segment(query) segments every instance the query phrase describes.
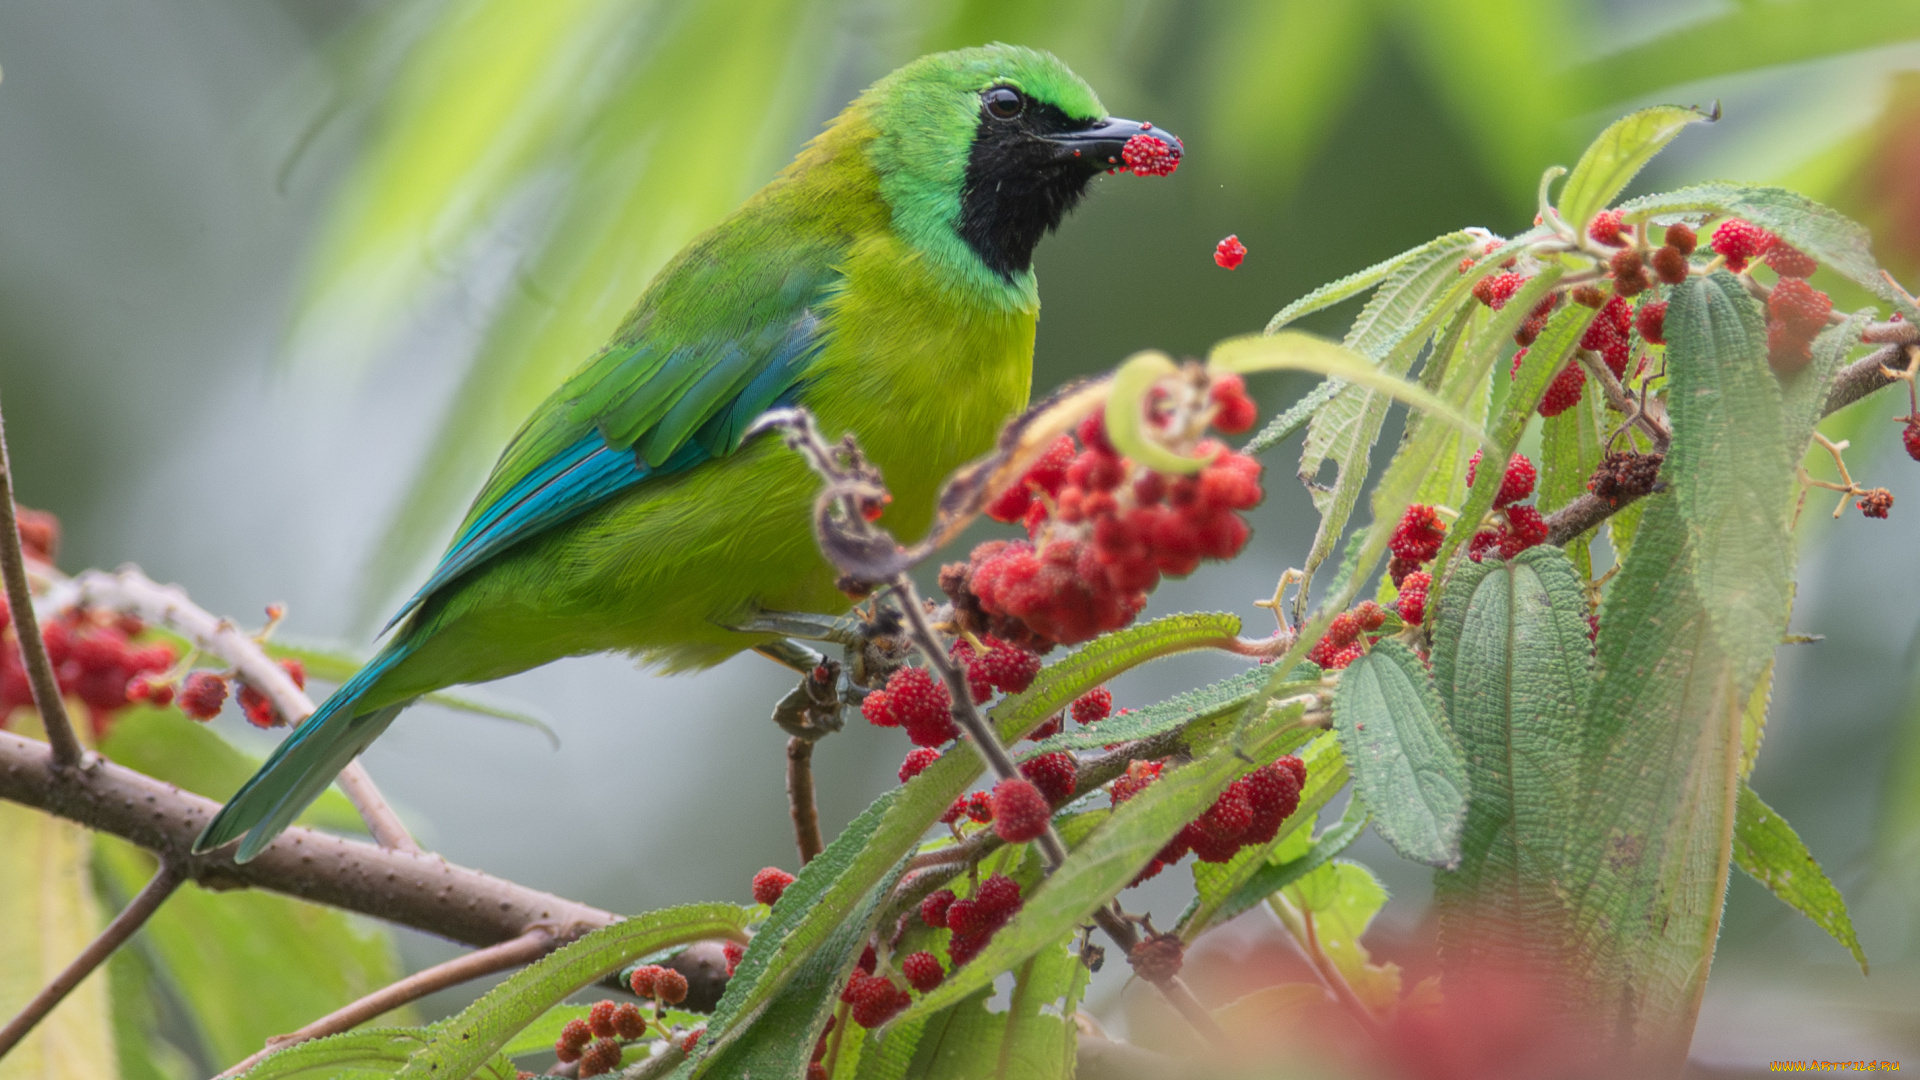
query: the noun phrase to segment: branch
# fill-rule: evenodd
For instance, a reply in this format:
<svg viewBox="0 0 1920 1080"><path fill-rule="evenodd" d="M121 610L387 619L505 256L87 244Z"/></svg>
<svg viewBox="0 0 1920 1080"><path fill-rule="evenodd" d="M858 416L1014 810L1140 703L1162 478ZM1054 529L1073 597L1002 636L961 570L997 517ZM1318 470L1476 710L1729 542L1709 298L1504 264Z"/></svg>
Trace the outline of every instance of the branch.
<svg viewBox="0 0 1920 1080"><path fill-rule="evenodd" d="M163 860L152 879L77 958L45 987L0 1032L0 1058L4 1058L25 1036L116 949L134 934L186 878L177 863Z"/></svg>
<svg viewBox="0 0 1920 1080"><path fill-rule="evenodd" d="M53 752L54 764L65 769L80 765L85 755L72 727L43 641L26 576L25 561L20 539L4 432L4 421L0 419L0 576L4 576L5 596L34 701Z"/></svg>
<svg viewBox="0 0 1920 1080"><path fill-rule="evenodd" d="M298 1043L348 1031L360 1024L437 991L535 961L558 946L549 931L536 927L517 937L415 973L366 996L290 1034L269 1038L264 1048L218 1075L215 1080L240 1076L270 1055Z"/></svg>
<svg viewBox="0 0 1920 1080"><path fill-rule="evenodd" d="M824 849L815 797L811 760L814 742L799 736L791 736L786 745L787 770L786 774L791 816L801 865L806 865Z"/></svg>
<svg viewBox="0 0 1920 1080"><path fill-rule="evenodd" d="M188 639L195 648L229 663L245 683L269 698L278 714L295 726L314 711L314 703L257 641L237 628L231 620L220 618L194 604L180 587L159 585L130 564L111 574L93 569L49 589L43 603L51 611L73 606L101 608L138 616L146 622L164 625ZM339 784L381 846L411 853L420 850L357 759L340 772Z"/></svg>
<svg viewBox="0 0 1920 1080"><path fill-rule="evenodd" d="M193 842L220 804L105 760L87 770L56 769L48 744L0 730L0 797L45 811L127 840L179 865L189 879L213 889L257 887L393 922L471 946L487 946L518 937L535 926L548 929L557 945L619 920L621 916L462 867L436 856L381 847L304 828L290 828L253 862L235 864L230 851L192 855Z"/></svg>

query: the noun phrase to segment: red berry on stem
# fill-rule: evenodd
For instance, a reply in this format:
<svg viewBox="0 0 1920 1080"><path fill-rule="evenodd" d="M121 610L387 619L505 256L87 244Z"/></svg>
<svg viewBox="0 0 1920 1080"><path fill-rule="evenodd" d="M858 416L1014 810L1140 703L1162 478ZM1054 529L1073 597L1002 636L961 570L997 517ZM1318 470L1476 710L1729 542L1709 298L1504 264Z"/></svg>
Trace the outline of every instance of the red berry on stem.
<svg viewBox="0 0 1920 1080"><path fill-rule="evenodd" d="M1112 704L1112 693L1106 687L1102 686L1093 689L1074 701L1071 707L1072 716L1075 722L1084 725L1092 723L1105 718L1111 714ZM1919 424L1909 430L1920 430Z"/></svg>
<svg viewBox="0 0 1920 1080"><path fill-rule="evenodd" d="M1077 761L1070 752L1057 752L1039 756L1019 765L1021 774L1036 787L1051 805L1060 805L1073 796L1077 783Z"/></svg>
<svg viewBox="0 0 1920 1080"><path fill-rule="evenodd" d="M994 830L1000 838L1010 843L1020 843L1032 840L1044 833L1051 818L1051 808L1048 800L1033 783L1025 779L1008 779L1000 782L993 790L992 801Z"/></svg>
<svg viewBox="0 0 1920 1080"><path fill-rule="evenodd" d="M892 709L891 704L884 689L877 689L869 692L861 702L862 716L875 726L886 727L898 727L899 721Z"/></svg>
<svg viewBox="0 0 1920 1080"><path fill-rule="evenodd" d="M1783 241L1776 241L1765 254L1764 258L1767 265L1783 278L1807 278L1817 271L1819 263L1810 256Z"/></svg>
<svg viewBox="0 0 1920 1080"><path fill-rule="evenodd" d="M1665 301L1641 303L1636 315L1636 325L1642 339L1651 344L1665 344L1664 333L1664 318L1669 303Z"/></svg>
<svg viewBox="0 0 1920 1080"><path fill-rule="evenodd" d="M1417 563L1429 561L1437 555L1445 539L1445 527L1433 506L1422 504L1415 504L1408 507L1390 539L1389 548L1395 557Z"/></svg>
<svg viewBox="0 0 1920 1080"><path fill-rule="evenodd" d="M629 986L634 994L642 998L654 998L658 977L665 969L658 965L649 965L638 966L629 977Z"/></svg>
<svg viewBox="0 0 1920 1080"><path fill-rule="evenodd" d="M1236 269L1243 262L1248 250L1236 235L1230 235L1217 244L1214 254L1214 260L1220 267L1230 270Z"/></svg>
<svg viewBox="0 0 1920 1080"><path fill-rule="evenodd" d="M1884 487L1867 490L1864 497L1855 504L1867 518L1886 519L1895 500L1890 491Z"/></svg>
<svg viewBox="0 0 1920 1080"><path fill-rule="evenodd" d="M956 897L952 890L943 888L927 896L922 902L919 909L922 920L928 927L939 928L947 927L948 909L955 903Z"/></svg>
<svg viewBox="0 0 1920 1080"><path fill-rule="evenodd" d="M929 748L917 748L909 752L898 774L900 781L905 783L922 772L941 757L940 751Z"/></svg>
<svg viewBox="0 0 1920 1080"><path fill-rule="evenodd" d="M218 715L227 695L228 690L226 681L212 672L203 670L190 673L185 680L178 696L179 706L186 715L198 720L209 720Z"/></svg>
<svg viewBox="0 0 1920 1080"><path fill-rule="evenodd" d="M596 1041L583 1052L579 1060L578 1076L584 1078L606 1074L618 1068L621 1063L623 1050L619 1043L610 1039L601 1039Z"/></svg>
<svg viewBox="0 0 1920 1080"><path fill-rule="evenodd" d="M1656 276L1666 284L1679 284L1685 281L1691 272L1688 257L1672 245L1658 248L1653 254L1650 261Z"/></svg>
<svg viewBox="0 0 1920 1080"><path fill-rule="evenodd" d="M935 988L944 980L945 972L937 957L927 951L920 951L908 955L901 961L901 969L908 982L915 990L925 993Z"/></svg>
<svg viewBox="0 0 1920 1080"><path fill-rule="evenodd" d="M1578 402L1584 389L1586 378L1584 370L1576 363L1569 363L1556 377L1546 390L1538 407L1540 415L1550 418L1561 414Z"/></svg>
<svg viewBox="0 0 1920 1080"><path fill-rule="evenodd" d="M786 889L795 880L795 876L775 867L765 867L754 875L752 882L752 894L756 902L770 906L776 905Z"/></svg>
<svg viewBox="0 0 1920 1080"><path fill-rule="evenodd" d="M677 1005L685 999L689 988L688 981L684 974L675 969L662 967L654 979L654 997L666 1005Z"/></svg>
<svg viewBox="0 0 1920 1080"><path fill-rule="evenodd" d="M1902 434L1902 442L1904 448L1911 458L1920 462L1920 414L1907 417Z"/></svg>
<svg viewBox="0 0 1920 1080"><path fill-rule="evenodd" d="M1597 214L1591 221L1588 228L1588 236L1597 242L1611 246L1621 246L1628 241L1622 234L1622 212L1618 210L1606 210Z"/></svg>
<svg viewBox="0 0 1920 1080"><path fill-rule="evenodd" d="M569 1063L579 1060L581 1053L593 1038L593 1033L588 1021L576 1018L565 1023L555 1045L556 1052L563 1063Z"/></svg>
<svg viewBox="0 0 1920 1080"><path fill-rule="evenodd" d="M1432 576L1424 572L1410 573L1399 587L1397 607L1402 620L1409 625L1420 625L1423 621Z"/></svg>
<svg viewBox="0 0 1920 1080"><path fill-rule="evenodd" d="M1725 258L1728 269L1736 273L1744 271L1750 259L1764 255L1778 240L1774 235L1741 219L1730 219L1716 228L1711 244L1713 250Z"/></svg>
<svg viewBox="0 0 1920 1080"><path fill-rule="evenodd" d="M923 668L907 667L899 670L890 679L886 688L888 707L915 745L931 747L947 742L958 734L951 717L952 699L947 687Z"/></svg>
<svg viewBox="0 0 1920 1080"><path fill-rule="evenodd" d="M1667 227L1663 237L1665 245L1675 248L1683 255L1692 255L1697 243L1696 233L1684 223L1677 223Z"/></svg>

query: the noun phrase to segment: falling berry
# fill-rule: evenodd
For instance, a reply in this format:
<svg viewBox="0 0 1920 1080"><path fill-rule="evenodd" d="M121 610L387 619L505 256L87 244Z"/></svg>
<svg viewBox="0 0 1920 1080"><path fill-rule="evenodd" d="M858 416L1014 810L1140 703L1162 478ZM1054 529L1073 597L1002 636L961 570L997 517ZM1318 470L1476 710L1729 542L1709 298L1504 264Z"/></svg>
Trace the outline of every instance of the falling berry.
<svg viewBox="0 0 1920 1080"><path fill-rule="evenodd" d="M786 889L795 880L795 876L775 867L765 867L754 875L752 882L752 894L756 903L772 906L777 904Z"/></svg>
<svg viewBox="0 0 1920 1080"><path fill-rule="evenodd" d="M1230 235L1217 244L1214 254L1214 260L1220 267L1230 270L1236 269L1243 261L1247 253L1247 247L1234 235Z"/></svg>

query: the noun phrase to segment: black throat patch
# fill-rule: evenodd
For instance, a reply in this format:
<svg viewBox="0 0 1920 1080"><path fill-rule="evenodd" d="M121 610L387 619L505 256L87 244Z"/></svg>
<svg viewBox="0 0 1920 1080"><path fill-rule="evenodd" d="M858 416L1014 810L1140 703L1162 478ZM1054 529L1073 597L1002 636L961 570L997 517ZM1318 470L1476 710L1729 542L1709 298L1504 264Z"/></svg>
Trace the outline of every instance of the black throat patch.
<svg viewBox="0 0 1920 1080"><path fill-rule="evenodd" d="M1029 101L1021 115L1011 120L995 119L983 107L969 157L961 199L960 236L989 268L1007 279L1030 268L1033 250L1044 234L1053 231L1084 195L1088 182L1105 167L1075 156L1071 149L1045 136L1092 128L1097 121L1076 120L1054 106Z"/></svg>

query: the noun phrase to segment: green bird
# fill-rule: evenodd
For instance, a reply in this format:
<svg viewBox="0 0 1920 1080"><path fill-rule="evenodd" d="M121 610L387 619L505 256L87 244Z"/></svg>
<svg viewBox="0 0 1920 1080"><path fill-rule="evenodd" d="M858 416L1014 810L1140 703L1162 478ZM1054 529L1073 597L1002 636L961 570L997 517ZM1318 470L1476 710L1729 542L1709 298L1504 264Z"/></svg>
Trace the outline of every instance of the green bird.
<svg viewBox="0 0 1920 1080"><path fill-rule="evenodd" d="M819 483L802 459L774 438L742 439L753 420L776 406L806 406L829 436L850 430L884 474L893 497L885 521L905 541L925 534L943 478L991 446L1000 426L1027 403L1039 303L1031 253L1082 197L1094 175L1121 165L1125 143L1145 132L1163 159L1182 150L1178 139L1152 126L1108 117L1092 89L1051 54L998 44L926 56L888 75L860 95L771 182L664 266L604 348L539 406L506 447L434 573L388 625L395 632L375 657L299 726L203 831L194 850L212 850L243 836L237 859L253 859L418 696L452 685L496 679L569 656L619 650L672 671L704 667L771 639L730 629L764 610L840 613L849 605L812 535L810 511Z"/></svg>

